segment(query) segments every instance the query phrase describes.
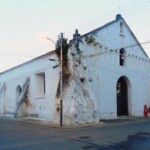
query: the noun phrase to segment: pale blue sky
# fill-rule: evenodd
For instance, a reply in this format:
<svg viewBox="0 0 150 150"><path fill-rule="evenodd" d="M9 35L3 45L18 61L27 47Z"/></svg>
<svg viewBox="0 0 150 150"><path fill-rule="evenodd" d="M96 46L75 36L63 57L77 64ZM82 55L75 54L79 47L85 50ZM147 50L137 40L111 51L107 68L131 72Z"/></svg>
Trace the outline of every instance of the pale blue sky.
<svg viewBox="0 0 150 150"><path fill-rule="evenodd" d="M30 57L17 56L16 54L33 56L37 56L46 53L54 48L53 43L45 40L41 37L48 36L54 40L60 32L66 32L66 36L72 35L72 29L78 28L85 32L93 29L102 25L101 21L102 19L106 23L110 21L114 18L117 13L123 12L122 14L125 19L140 42L149 41L150 39L150 2L149 0L86 0L0 0L0 51L0 72L30 59ZM146 52L150 54L150 45L145 45ZM112 10L115 10L110 13L104 17L103 14ZM82 23L85 25L81 28ZM107 20L105 19L111 17Z"/></svg>

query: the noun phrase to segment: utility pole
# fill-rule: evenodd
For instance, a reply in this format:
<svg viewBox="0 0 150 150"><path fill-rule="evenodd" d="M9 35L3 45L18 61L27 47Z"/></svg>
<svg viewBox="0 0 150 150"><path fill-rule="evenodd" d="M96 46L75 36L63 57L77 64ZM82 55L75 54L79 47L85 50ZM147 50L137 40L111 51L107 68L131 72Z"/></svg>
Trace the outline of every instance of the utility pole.
<svg viewBox="0 0 150 150"><path fill-rule="evenodd" d="M62 51L63 37L63 33L61 33L60 36L60 67L61 65L60 70L60 125L62 128L63 124L63 60Z"/></svg>
<svg viewBox="0 0 150 150"><path fill-rule="evenodd" d="M59 36L59 39L58 43L59 41L60 50L60 127L64 126L63 125L63 54L62 56L63 52L62 54L63 48L62 49L63 45L62 47L63 43L63 34L62 32ZM56 44L51 38L47 37L45 38L48 40L49 40L55 44L55 48L57 45ZM52 67L54 68L54 69L58 67L59 65L56 65ZM55 61L55 59L48 59L51 61Z"/></svg>

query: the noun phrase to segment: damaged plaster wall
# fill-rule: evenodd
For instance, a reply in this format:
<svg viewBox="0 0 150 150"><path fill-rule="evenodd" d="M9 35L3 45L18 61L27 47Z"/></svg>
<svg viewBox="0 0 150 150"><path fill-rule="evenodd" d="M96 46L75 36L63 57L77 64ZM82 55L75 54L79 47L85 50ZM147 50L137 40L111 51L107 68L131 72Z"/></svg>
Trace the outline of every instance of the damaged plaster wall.
<svg viewBox="0 0 150 150"><path fill-rule="evenodd" d="M30 110L33 109L29 107L33 105L30 104L29 95L29 86L30 78L28 77L25 82L21 90L19 95L18 96L17 104L16 109L14 113L14 117L16 118L30 116L31 112L30 114Z"/></svg>
<svg viewBox="0 0 150 150"><path fill-rule="evenodd" d="M82 61L82 56L81 51L78 51L76 47L77 45L76 40L75 43L71 45L69 49L68 58L68 71L70 74L69 81L67 84L63 84L63 124L66 125L77 125L94 124L99 122L97 104L97 102L92 92L90 83L84 63ZM56 104L55 123L59 124L60 114L59 106L60 102L59 98L56 99Z"/></svg>

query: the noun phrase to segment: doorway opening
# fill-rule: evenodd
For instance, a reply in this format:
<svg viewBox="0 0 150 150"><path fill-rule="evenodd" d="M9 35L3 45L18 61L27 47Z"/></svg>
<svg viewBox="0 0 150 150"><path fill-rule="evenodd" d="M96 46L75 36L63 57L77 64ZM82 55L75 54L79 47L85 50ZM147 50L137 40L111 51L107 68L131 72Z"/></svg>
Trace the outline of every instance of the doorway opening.
<svg viewBox="0 0 150 150"><path fill-rule="evenodd" d="M117 83L117 90L116 88L117 92L117 116L127 116L129 115L128 108L128 85L125 77L120 77Z"/></svg>

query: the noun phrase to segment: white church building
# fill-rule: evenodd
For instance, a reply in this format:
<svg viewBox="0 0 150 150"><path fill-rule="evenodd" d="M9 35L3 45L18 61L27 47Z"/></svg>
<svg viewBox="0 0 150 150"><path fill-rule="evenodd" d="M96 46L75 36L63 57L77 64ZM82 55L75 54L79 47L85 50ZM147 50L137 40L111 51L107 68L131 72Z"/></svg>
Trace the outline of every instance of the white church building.
<svg viewBox="0 0 150 150"><path fill-rule="evenodd" d="M68 50L67 58L68 58L67 64L63 70L63 92L62 117L63 125L97 124L102 119L113 119L122 116L143 116L144 105L150 106L150 59L142 47L121 15L117 15L115 20L101 27L83 35L80 35L77 30L70 42L70 46ZM59 59L57 56L55 50L4 72L0 73L0 114L11 114L15 117L26 117L43 118L48 120L53 124L60 124L60 82L60 70Z"/></svg>

